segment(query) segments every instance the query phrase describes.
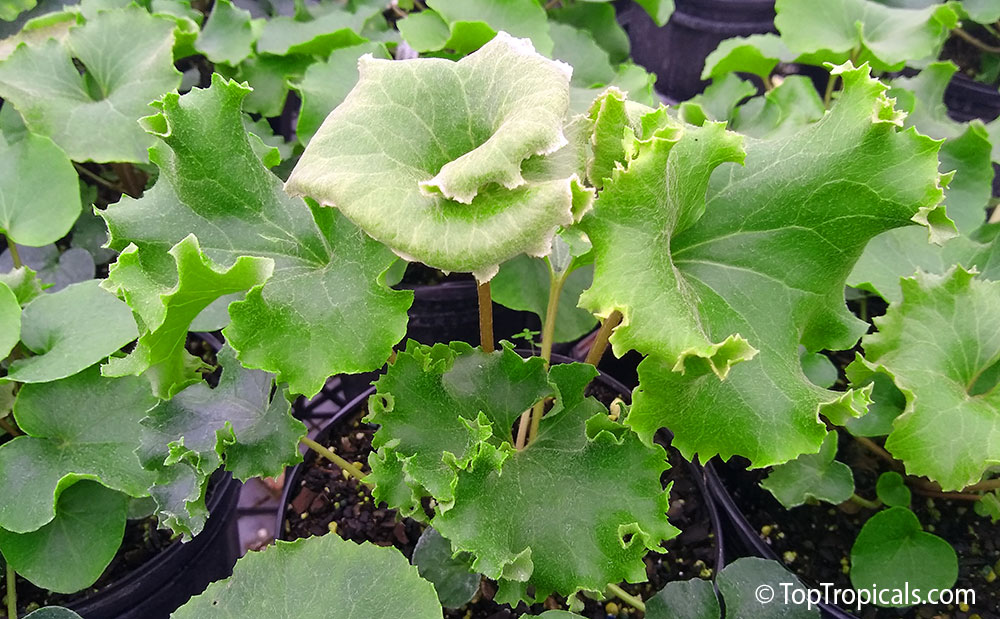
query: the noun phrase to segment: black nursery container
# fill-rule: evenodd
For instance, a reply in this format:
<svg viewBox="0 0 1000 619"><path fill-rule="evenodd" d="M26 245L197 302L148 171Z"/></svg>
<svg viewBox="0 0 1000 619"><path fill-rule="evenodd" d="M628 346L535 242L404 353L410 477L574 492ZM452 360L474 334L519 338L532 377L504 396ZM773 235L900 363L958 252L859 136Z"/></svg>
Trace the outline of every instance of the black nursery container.
<svg viewBox="0 0 1000 619"><path fill-rule="evenodd" d="M723 526L741 548L743 552L740 556L753 556L773 560L781 564L781 560L776 554L760 537L739 508L720 478L712 461L703 466L708 498L715 504L715 510L724 520ZM828 619L857 619L856 616L838 607L821 602L818 604L822 616ZM729 550L734 550L731 544Z"/></svg>
<svg viewBox="0 0 1000 619"><path fill-rule="evenodd" d="M210 583L229 577L240 554L240 547L236 513L241 484L228 473L218 474L217 481L210 489L207 505L210 515L202 532L186 544L178 540L142 567L94 594L67 605L85 619L167 619L170 614L194 596L202 593Z"/></svg>
<svg viewBox="0 0 1000 619"><path fill-rule="evenodd" d="M444 343L462 341L477 346L480 342L477 283L470 277L466 279L456 279L428 285L404 286L399 288L414 290L414 300L408 312L408 322L406 335L403 340L412 339L424 344ZM508 339L527 328L538 332L541 327L539 318L532 313L510 309L493 302L494 335L496 340ZM342 376L342 387L348 400L365 391L378 376L380 372L369 372L361 374Z"/></svg>
<svg viewBox="0 0 1000 619"><path fill-rule="evenodd" d="M668 23L660 28L637 3L629 2L620 9L618 19L630 38L633 60L657 76L657 90L673 102L684 101L701 92L708 83L700 79L706 57L724 40L729 38L776 31L774 25L774 0L675 0L676 9Z"/></svg>

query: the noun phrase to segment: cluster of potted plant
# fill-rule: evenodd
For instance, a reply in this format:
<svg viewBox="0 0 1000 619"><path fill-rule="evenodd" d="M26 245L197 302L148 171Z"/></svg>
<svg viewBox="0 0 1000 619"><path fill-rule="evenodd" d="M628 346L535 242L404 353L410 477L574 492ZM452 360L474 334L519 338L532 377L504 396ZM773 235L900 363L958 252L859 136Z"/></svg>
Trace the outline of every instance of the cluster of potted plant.
<svg viewBox="0 0 1000 619"><path fill-rule="evenodd" d="M740 457L767 474L709 471L709 483L727 511L736 511L718 476L793 507L825 500L861 526L837 572L856 588L953 587L961 564L947 541L920 526L942 500L964 501L981 524L1000 516L992 473L998 346L992 322L1000 292L990 279L994 233L985 222L992 146L982 122L959 126L942 113L947 69L932 63L914 77L873 76L936 53L958 8L890 9L862 1L846 49L808 33L825 19L802 2L777 2L779 35L724 43L705 69L716 81L704 94L673 109L652 103L648 78L628 63L607 3L503 4L446 2L297 6L295 17L258 18L219 0L206 17L178 1L126 7L83 5L28 22L0 66L0 154L17 165L0 176L9 267L0 280L0 346L5 357L0 404L0 536L7 617L32 608L16 595L21 577L54 594L90 588L117 554L130 519L152 518L195 545L208 518L207 495L221 495L220 466L238 479L278 474L309 446L320 483L306 501L328 506L327 535L277 544L238 561L233 574L176 610L176 617L344 614L349 617L599 616L645 612L647 617L764 616L765 611L818 616L819 608L754 598L761 586L807 591L777 560L693 562L678 573L658 563L687 501L698 502L702 479L682 462ZM413 292L396 287L403 259L445 273L467 273L476 282L478 342L404 343ZM317 395L331 375L385 372L320 441L289 413L292 399ZM537 356L500 341L493 327L494 285L500 301L541 315ZM369 502L406 552L342 540L339 520ZM594 369L610 346L616 356L639 353L638 386L632 393ZM107 233L104 251L80 282L62 259L78 248L91 257L101 230L79 212L92 203ZM773 77L778 62L794 60L827 68L825 97L803 76ZM556 342L576 339L600 321L583 363L552 356ZM303 95L295 143L271 134L266 118L286 134L291 86ZM873 24L887 13L907 35L903 49ZM397 35L423 57L390 61L389 47L401 57ZM786 540L783 523L760 523L764 537ZM762 97L735 73L758 74L767 91ZM141 51L124 45L122 31L141 32ZM33 266L21 257L29 247L49 247ZM222 347L188 333L221 330ZM800 570L805 582L817 583L827 574ZM939 499L921 511L912 494ZM667 3L642 3L662 19ZM188 91L174 62L192 71ZM797 570L795 548L779 557ZM33 616L73 616L49 607Z"/></svg>

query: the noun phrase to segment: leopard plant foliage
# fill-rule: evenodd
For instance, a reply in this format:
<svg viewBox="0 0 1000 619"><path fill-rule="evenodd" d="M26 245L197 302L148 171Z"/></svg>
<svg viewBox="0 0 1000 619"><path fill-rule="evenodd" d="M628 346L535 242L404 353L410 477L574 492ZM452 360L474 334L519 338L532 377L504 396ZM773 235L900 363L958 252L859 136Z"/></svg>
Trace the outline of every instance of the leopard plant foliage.
<svg viewBox="0 0 1000 619"><path fill-rule="evenodd" d="M537 55L530 42L501 33L479 50L456 62L441 59L383 60L367 55L360 59L358 85L323 122L285 185L291 194L308 196L340 211L370 235L400 255L446 271L473 272L481 282L493 278L500 263L522 253L547 255L556 227L572 224L594 197L582 184L577 153L580 145L568 140L564 130L569 102L570 66Z"/></svg>
<svg viewBox="0 0 1000 619"><path fill-rule="evenodd" d="M938 173L937 142L901 126L903 118L886 95L886 86L870 77L868 68L845 65L833 69L845 87L832 109L816 122L789 135L767 139L742 138L707 120L697 127L675 121L661 111L636 117L618 115L627 135L624 161L614 167L591 211L580 224L592 241L596 267L593 286L581 296L581 304L602 316L617 310L624 318L610 340L618 356L634 349L643 354L630 424L648 442L659 428L667 427L676 435L673 444L687 457L746 456L756 468L779 463L819 450L827 431L821 416L838 423L865 413L870 388L838 393L813 385L801 371L799 345L810 351L850 349L866 328L848 312L843 300L844 282L868 241L883 231L916 223L926 226L935 242L955 233L944 212L942 178Z"/></svg>
<svg viewBox="0 0 1000 619"><path fill-rule="evenodd" d="M601 593L608 583L645 581L644 555L678 533L667 521L668 496L659 479L668 466L664 449L658 445L645 446L631 428L626 415L613 422L606 407L583 392L597 373L589 364L556 365L547 370L541 358L522 359L508 345L490 354L462 343L428 346L411 343L377 382L367 420L380 425L372 443L379 450L370 456L375 497L410 515L421 515L421 501L432 498L436 507L429 523L452 543L452 550L472 553L472 569L500 582L497 600L515 605L519 600L540 601L553 593L568 595L582 589ZM522 412L547 396L553 398L553 406L542 419L537 437L521 450L514 449L511 428Z"/></svg>

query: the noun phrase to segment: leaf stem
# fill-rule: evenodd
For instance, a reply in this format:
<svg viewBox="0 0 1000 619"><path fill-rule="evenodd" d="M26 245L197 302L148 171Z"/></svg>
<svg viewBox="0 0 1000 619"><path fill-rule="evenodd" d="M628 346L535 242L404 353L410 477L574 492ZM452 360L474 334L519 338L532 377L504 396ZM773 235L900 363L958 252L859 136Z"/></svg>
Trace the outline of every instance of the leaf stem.
<svg viewBox="0 0 1000 619"><path fill-rule="evenodd" d="M975 502L981 499L983 495L972 494L961 492L942 492L919 487L912 487L913 492L926 496L952 500L962 500Z"/></svg>
<svg viewBox="0 0 1000 619"><path fill-rule="evenodd" d="M550 288L543 331L541 355L547 368L550 362L558 311L559 301L569 270L562 275L557 277L554 273L550 273ZM546 398L543 399L533 405L530 412L526 411L522 416L521 426L524 426L524 415L530 415L530 431L527 435L531 442L537 437L540 421L545 411ZM519 426L518 437L521 438L522 428Z"/></svg>
<svg viewBox="0 0 1000 619"><path fill-rule="evenodd" d="M863 507L875 510L880 508L882 506L882 502L879 500L869 500L864 498L860 496L855 493L848 499L852 502Z"/></svg>
<svg viewBox="0 0 1000 619"><path fill-rule="evenodd" d="M996 489L1000 489L1000 478L983 481L969 486L962 490L966 492L978 492L976 491L988 492Z"/></svg>
<svg viewBox="0 0 1000 619"><path fill-rule="evenodd" d="M617 597L631 606L645 613L646 608L645 605L641 599L628 593L616 584L608 584L607 589Z"/></svg>
<svg viewBox="0 0 1000 619"><path fill-rule="evenodd" d="M764 75L766 76L762 76L762 80L765 90L765 92L769 92L773 90L775 86L773 81L769 75Z"/></svg>
<svg viewBox="0 0 1000 619"><path fill-rule="evenodd" d="M75 169L80 173L92 180L110 189L119 193L126 193L124 189L121 186L117 185L95 173L78 163L73 162Z"/></svg>
<svg viewBox="0 0 1000 619"><path fill-rule="evenodd" d="M981 50L989 53L1000 54L1000 47L993 46L989 45L970 34L961 28L955 28L950 31L955 35Z"/></svg>
<svg viewBox="0 0 1000 619"><path fill-rule="evenodd" d="M326 458L335 464L349 475L364 483L367 475L349 462L331 450L308 437L304 437L299 441L320 455Z"/></svg>
<svg viewBox="0 0 1000 619"><path fill-rule="evenodd" d="M7 615L9 619L17 619L18 615L17 610L16 579L16 572L9 562L6 563L6 591Z"/></svg>
<svg viewBox="0 0 1000 619"><path fill-rule="evenodd" d="M478 295L479 315L479 319L481 342L481 347L484 352L491 353L495 351L492 305L490 282L488 281L478 285L477 289Z"/></svg>
<svg viewBox="0 0 1000 619"><path fill-rule="evenodd" d="M545 320L543 327L541 347L541 355L545 362L546 366L551 362L551 354L554 341L554 332L557 320L558 310L560 298L569 270L564 275L560 276L552 274L550 280L550 288Z"/></svg>
<svg viewBox="0 0 1000 619"><path fill-rule="evenodd" d="M823 98L824 108L829 109L831 103L834 90L839 77L830 73Z"/></svg>
<svg viewBox="0 0 1000 619"><path fill-rule="evenodd" d="M15 243L7 236L6 241L7 247L10 253L12 261L13 268L20 268L24 265L21 260Z"/></svg>
<svg viewBox="0 0 1000 619"><path fill-rule="evenodd" d="M0 427L6 432L12 436L15 437L23 435L24 434L5 417L0 417Z"/></svg>
<svg viewBox="0 0 1000 619"><path fill-rule="evenodd" d="M588 353L584 362L593 365L597 367L607 348L610 336L615 327L621 323L622 315L619 311L614 310L603 322Z"/></svg>
<svg viewBox="0 0 1000 619"><path fill-rule="evenodd" d="M889 463L893 469L901 470L900 463L890 454L885 449L878 445L873 441L865 437L859 436L851 435L853 439L870 451L875 455Z"/></svg>

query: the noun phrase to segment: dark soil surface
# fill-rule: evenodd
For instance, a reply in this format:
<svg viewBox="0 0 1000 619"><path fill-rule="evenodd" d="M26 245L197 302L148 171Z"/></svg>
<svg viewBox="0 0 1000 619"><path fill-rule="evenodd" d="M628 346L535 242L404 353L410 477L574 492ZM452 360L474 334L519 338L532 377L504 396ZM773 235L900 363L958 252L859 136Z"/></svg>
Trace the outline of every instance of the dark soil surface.
<svg viewBox="0 0 1000 619"><path fill-rule="evenodd" d="M305 476L290 480L301 487L287 505L283 534L289 540L334 532L355 542L369 541L382 546L394 546L410 558L424 526L410 519L399 519L395 511L373 503L369 491L352 478L345 478L337 466L310 453L305 456ZM707 509L687 465L678 452L668 447L671 469L663 474L663 485L673 481L669 519L683 533L663 545L667 554L650 553L645 559L650 582L622 587L646 599L671 580L685 580L695 577L710 578L714 567L715 539ZM548 608L565 608L561 600L551 599L530 609L523 604L513 611L492 601L496 584L485 579L476 598L465 608L446 611L446 619L504 619L518 617L528 612L539 613ZM371 440L377 427L359 422L367 411L363 410L343 422L344 431L334 432L322 442L350 461L365 463L371 450ZM596 619L612 617L643 617L614 598L603 602L586 600L585 617ZM595 382L588 392L607 404L618 394Z"/></svg>

